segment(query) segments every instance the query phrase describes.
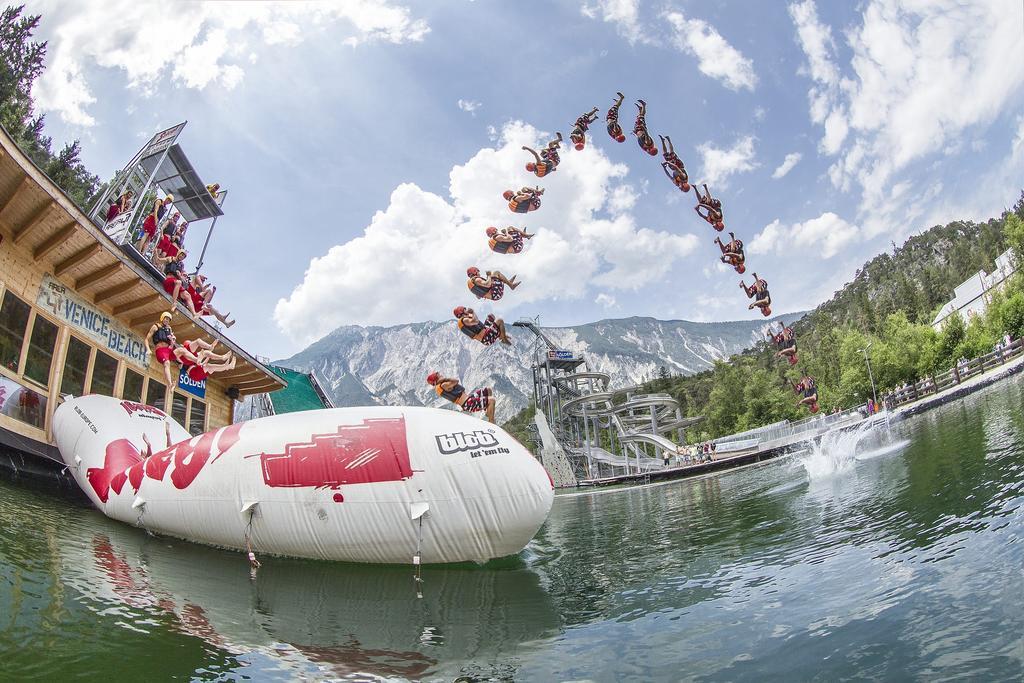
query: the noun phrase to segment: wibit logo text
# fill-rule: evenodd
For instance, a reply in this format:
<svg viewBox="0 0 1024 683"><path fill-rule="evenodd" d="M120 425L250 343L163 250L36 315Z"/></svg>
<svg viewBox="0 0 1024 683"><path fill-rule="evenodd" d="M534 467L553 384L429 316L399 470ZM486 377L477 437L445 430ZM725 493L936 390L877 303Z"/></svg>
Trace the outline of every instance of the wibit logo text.
<svg viewBox="0 0 1024 683"><path fill-rule="evenodd" d="M478 448L484 448L498 446L498 441L493 433L485 431L475 431L473 432L464 432L436 435L435 438L439 451L443 454L447 455Z"/></svg>
<svg viewBox="0 0 1024 683"><path fill-rule="evenodd" d="M120 404L126 411L130 415L140 412L146 415L163 418L167 415L162 411L154 407L136 402L125 400Z"/></svg>

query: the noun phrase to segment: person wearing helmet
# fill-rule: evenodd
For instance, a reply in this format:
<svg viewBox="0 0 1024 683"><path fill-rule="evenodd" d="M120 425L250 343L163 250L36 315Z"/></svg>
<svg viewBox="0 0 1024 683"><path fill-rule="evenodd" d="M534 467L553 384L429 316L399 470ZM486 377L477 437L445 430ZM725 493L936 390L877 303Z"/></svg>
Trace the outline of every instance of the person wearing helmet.
<svg viewBox="0 0 1024 683"><path fill-rule="evenodd" d="M153 354L158 364L163 366L167 387L173 386L171 378L170 363L174 361L180 363L182 355L198 361L190 351L183 354L179 353L180 346L177 342L170 324L173 314L166 311L160 314L158 322L153 324L147 334L144 342L148 355Z"/></svg>
<svg viewBox="0 0 1024 683"><path fill-rule="evenodd" d="M491 345L499 340L506 345L513 344L507 335L504 321L490 313L483 322L477 317L473 309L462 306L454 308L453 314L457 321L458 327L462 333L486 346Z"/></svg>
<svg viewBox="0 0 1024 683"><path fill-rule="evenodd" d="M135 193L130 189L126 189L124 193L115 199L108 209L106 219L108 223L112 221L120 215L127 212L131 207L132 201Z"/></svg>
<svg viewBox="0 0 1024 683"><path fill-rule="evenodd" d="M725 263L734 267L739 274L745 273L745 258L743 242L735 237L734 233L730 232L731 242L724 244L721 242L720 238L716 237L715 242L720 247L722 254L720 260Z"/></svg>
<svg viewBox="0 0 1024 683"><path fill-rule="evenodd" d="M756 272L752 274L756 281L748 288L743 280L739 283L749 299L754 297L754 301L748 306L748 310L752 310L755 307L759 307L765 318L771 314L771 309L770 307L771 299L766 280L757 276Z"/></svg>
<svg viewBox="0 0 1024 683"><path fill-rule="evenodd" d="M703 197L699 191L695 186L694 190L698 200L698 204L695 209L699 216L711 225L716 230L721 232L724 228L724 216L720 200L712 196L709 191L706 183L703 184L704 190Z"/></svg>
<svg viewBox="0 0 1024 683"><path fill-rule="evenodd" d="M646 113L646 104L644 100L639 100L635 103L638 109L638 113L633 130L633 134L637 136L638 143L642 150L652 156L656 156L658 152L657 146L655 144L647 129L645 117Z"/></svg>
<svg viewBox="0 0 1024 683"><path fill-rule="evenodd" d="M486 271L486 277L481 276L479 268L471 267L467 269L467 287L477 298L498 301L503 297L505 284L511 289L516 289L521 283L516 281L515 276L510 279L498 271Z"/></svg>
<svg viewBox="0 0 1024 683"><path fill-rule="evenodd" d="M515 213L525 213L536 210L541 206L540 196L544 193L543 189L538 187L534 188L524 187L517 192L510 190L506 190L503 194L504 199L508 200L508 205L510 210Z"/></svg>
<svg viewBox="0 0 1024 683"><path fill-rule="evenodd" d="M143 224L143 230L144 236L138 249L141 254L145 254L150 242L156 237L158 224L174 200L173 195L168 194L162 199L155 199L152 210L146 217Z"/></svg>
<svg viewBox="0 0 1024 683"><path fill-rule="evenodd" d="M526 164L526 170L533 173L538 177L543 177L549 173L554 172L560 162L558 150L562 140L562 134L559 132L556 139L549 142L545 148L539 153L527 146L523 146L522 149L531 153L535 157L535 162L530 162Z"/></svg>
<svg viewBox="0 0 1024 683"><path fill-rule="evenodd" d="M660 136L662 143L664 160L661 164L664 172L677 188L684 192L688 192L690 189L689 179L684 164L675 153L669 136Z"/></svg>
<svg viewBox="0 0 1024 683"><path fill-rule="evenodd" d="M215 354L214 350L217 345L198 339L195 340L186 340L182 345L175 349L175 354L181 366L181 372L186 373L189 378L197 382L202 381L211 375L217 372L234 369L237 365L233 352L229 351L223 354Z"/></svg>
<svg viewBox="0 0 1024 683"><path fill-rule="evenodd" d="M192 275L187 288L187 293L191 300L194 308L198 315L205 316L213 315L227 328L232 327L236 320L230 319L230 313L225 314L214 308L211 301L216 291L216 287L208 285L206 278L197 272Z"/></svg>
<svg viewBox="0 0 1024 683"><path fill-rule="evenodd" d="M594 122L597 118L598 107L594 107L591 111L580 116L576 121L570 134L570 140L577 151L583 150L585 146L585 134L589 128L589 125Z"/></svg>
<svg viewBox="0 0 1024 683"><path fill-rule="evenodd" d="M489 239L488 244L491 250L503 254L511 253L516 254L521 253L524 247L524 239L531 239L533 235L512 226L508 226L500 231L494 226L486 228L486 233Z"/></svg>
<svg viewBox="0 0 1024 683"><path fill-rule="evenodd" d="M171 295L173 300L183 302L193 316L198 316L199 313L192 298L189 293L189 287L190 281L185 271L184 259L188 256L186 251L182 250L164 267L165 277L163 284L164 290Z"/></svg>
<svg viewBox="0 0 1024 683"><path fill-rule="evenodd" d="M811 375L805 375L797 384L793 385L794 391L802 397L798 402L797 407L807 405L812 413L816 413L819 411L816 381Z"/></svg>
<svg viewBox="0 0 1024 683"><path fill-rule="evenodd" d="M613 105L608 111L606 115L607 126L607 130L611 138L617 142L622 143L625 139L621 126L618 121L619 113L619 109L624 99L624 95L620 92L616 92L617 98Z"/></svg>
<svg viewBox="0 0 1024 683"><path fill-rule="evenodd" d="M798 362L797 355L797 343L795 337L795 333L791 327L787 325L782 325L782 329L779 335L779 350L776 354L776 358L786 358L790 365L794 365Z"/></svg>
<svg viewBox="0 0 1024 683"><path fill-rule="evenodd" d="M458 378L449 378L440 376L439 372L433 371L427 377L427 383L433 387L437 395L456 404L465 412L484 412L488 421L494 424L495 402L492 390L485 387L476 389L471 392L467 391Z"/></svg>

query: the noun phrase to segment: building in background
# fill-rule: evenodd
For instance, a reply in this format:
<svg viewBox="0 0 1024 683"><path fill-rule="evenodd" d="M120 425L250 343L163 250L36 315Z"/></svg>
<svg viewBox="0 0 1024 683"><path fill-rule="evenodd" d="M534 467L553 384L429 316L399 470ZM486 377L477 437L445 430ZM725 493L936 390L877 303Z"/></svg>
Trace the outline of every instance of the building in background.
<svg viewBox="0 0 1024 683"><path fill-rule="evenodd" d="M990 299L990 293L1003 287L1015 271L1011 250L1007 250L996 259L992 275L980 270L954 289L954 297L941 308L932 323L933 330L940 331L948 317L958 311L966 323L974 316L984 314Z"/></svg>

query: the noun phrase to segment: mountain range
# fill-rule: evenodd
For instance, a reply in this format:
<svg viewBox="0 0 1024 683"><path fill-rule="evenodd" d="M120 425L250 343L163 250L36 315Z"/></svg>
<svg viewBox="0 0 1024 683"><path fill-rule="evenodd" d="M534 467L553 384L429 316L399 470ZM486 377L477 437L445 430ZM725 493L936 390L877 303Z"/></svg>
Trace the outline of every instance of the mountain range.
<svg viewBox="0 0 1024 683"><path fill-rule="evenodd" d="M467 387L492 386L498 396L497 419L502 423L527 405L532 395L532 367L538 354L546 348L529 329L508 326L513 345L495 344L487 348L463 336L452 321L411 323L387 327L342 326L295 355L274 363L301 371L314 372L337 406L374 405L444 405L424 379L434 369L447 376L459 376ZM560 348L583 354L589 370L609 373L613 389L635 385L659 375L663 366L669 375L688 375L710 368L716 360L725 359L763 339L765 324L776 321L792 322L803 316L801 312L764 320L702 323L679 320L665 321L643 317L603 320L578 326L543 328L544 334Z"/></svg>

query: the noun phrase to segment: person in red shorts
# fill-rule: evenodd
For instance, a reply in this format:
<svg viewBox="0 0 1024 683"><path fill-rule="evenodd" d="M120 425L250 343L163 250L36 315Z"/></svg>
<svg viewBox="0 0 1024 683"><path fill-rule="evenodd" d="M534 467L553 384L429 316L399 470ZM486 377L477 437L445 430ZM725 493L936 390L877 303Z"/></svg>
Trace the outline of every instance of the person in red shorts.
<svg viewBox="0 0 1024 683"><path fill-rule="evenodd" d="M706 183L703 184L704 190L703 196L695 186L694 191L698 200L698 204L695 209L699 216L711 225L716 230L721 232L724 228L724 216L721 201L711 195Z"/></svg>
<svg viewBox="0 0 1024 683"><path fill-rule="evenodd" d="M622 143L625 139L621 126L618 121L619 109L624 99L624 95L620 92L617 92L617 98L614 104L608 111L606 115L607 126L607 130L610 136L617 142Z"/></svg>
<svg viewBox="0 0 1024 683"><path fill-rule="evenodd" d="M503 254L516 254L521 253L524 247L524 239L531 239L534 235L514 227L509 226L499 231L496 227L491 226L486 229L486 233L489 239L488 244L491 250Z"/></svg>
<svg viewBox="0 0 1024 683"><path fill-rule="evenodd" d="M440 376L438 372L434 371L427 376L427 383L433 387L437 395L456 404L465 412L484 412L488 421L494 424L495 402L492 390L486 387L479 388L471 392L467 391L457 378L448 378Z"/></svg>
<svg viewBox="0 0 1024 683"><path fill-rule="evenodd" d="M531 153L535 157L535 162L530 162L526 164L526 170L533 173L538 177L543 177L556 170L560 160L558 149L562 140L562 134L559 132L556 140L553 140L539 153L527 146L523 146L522 149Z"/></svg>
<svg viewBox="0 0 1024 683"><path fill-rule="evenodd" d="M169 194L162 199L155 199L152 210L146 217L143 224L143 229L144 235L138 251L144 255L150 243L156 236L159 223L165 213L173 201L173 195Z"/></svg>
<svg viewBox="0 0 1024 683"><path fill-rule="evenodd" d="M508 205L510 210L515 213L525 213L539 209L541 205L540 197L545 191L538 187L534 188L524 187L517 192L510 190L505 191L503 194L504 199L508 201Z"/></svg>
<svg viewBox="0 0 1024 683"><path fill-rule="evenodd" d="M148 356L155 355L157 363L163 366L167 386L172 386L170 366L171 361L177 359L174 353L175 341L173 331L170 326L172 312L162 312L158 322L152 325L144 341Z"/></svg>
<svg viewBox="0 0 1024 683"><path fill-rule="evenodd" d="M763 315L767 318L771 313L771 298L766 280L758 276L756 272L753 273L754 283L748 288L743 280L739 283L741 288L746 294L748 298L754 298L754 300L748 307L748 311L756 307L760 308Z"/></svg>
<svg viewBox="0 0 1024 683"><path fill-rule="evenodd" d="M745 272L745 255L743 242L735 237L734 233L730 232L729 234L731 238L730 242L723 244L719 237L716 237L715 242L720 248L722 255L720 259L723 263L734 267L737 273L742 274Z"/></svg>
<svg viewBox="0 0 1024 683"><path fill-rule="evenodd" d="M235 320L229 320L231 313L223 314L212 306L211 300L217 288L207 285L205 276L195 273L192 277L187 288L188 294L192 301L194 309L202 316L213 315L227 328L233 326Z"/></svg>
<svg viewBox="0 0 1024 683"><path fill-rule="evenodd" d="M167 293L171 295L173 300L183 302L193 316L200 315L188 290L190 281L185 272L184 261L188 253L180 250L177 257L169 262L165 268L165 276L163 287Z"/></svg>
<svg viewBox="0 0 1024 683"><path fill-rule="evenodd" d="M132 190L128 189L111 204L108 210L106 219L108 223L112 221L120 215L127 212L130 208L134 194Z"/></svg>
<svg viewBox="0 0 1024 683"><path fill-rule="evenodd" d="M586 139L585 135L589 127L597 118L598 107L594 107L591 111L580 116L576 121L570 134L570 141L573 143L576 150L580 151L584 149Z"/></svg>
<svg viewBox="0 0 1024 683"><path fill-rule="evenodd" d="M663 170L676 187L685 193L690 190L689 178L682 160L675 154L673 144L668 136L659 136L662 143L664 161L662 163Z"/></svg>
<svg viewBox="0 0 1024 683"><path fill-rule="evenodd" d="M633 132L637 137L638 143L642 150L652 156L656 156L658 152L657 147L654 142L647 129L646 120L646 104L644 100L638 100L636 104L638 112L634 127Z"/></svg>
<svg viewBox="0 0 1024 683"><path fill-rule="evenodd" d="M498 301L503 297L505 284L511 289L516 289L521 283L516 281L514 276L510 279L498 271L486 271L486 277L481 276L479 268L471 267L467 269L467 287L477 298Z"/></svg>
<svg viewBox="0 0 1024 683"><path fill-rule="evenodd" d="M462 306L457 306L452 313L456 319L459 330L468 337L479 342L485 346L489 346L500 340L503 344L511 345L512 343L507 334L504 321L500 318L496 318L493 314L488 315L482 322L476 315L473 309Z"/></svg>
<svg viewBox="0 0 1024 683"><path fill-rule="evenodd" d="M236 365L236 360L233 353L229 351L223 354L214 354L216 345L199 339L187 340L174 351L181 365L182 369L192 381L200 382L216 372L234 369Z"/></svg>

